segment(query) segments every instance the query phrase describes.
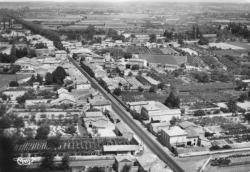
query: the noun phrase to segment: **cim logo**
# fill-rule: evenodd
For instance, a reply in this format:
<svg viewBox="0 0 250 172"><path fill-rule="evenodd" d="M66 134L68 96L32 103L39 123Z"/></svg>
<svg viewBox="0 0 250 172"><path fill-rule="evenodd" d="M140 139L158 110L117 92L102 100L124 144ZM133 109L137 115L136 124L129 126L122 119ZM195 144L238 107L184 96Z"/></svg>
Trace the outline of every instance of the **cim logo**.
<svg viewBox="0 0 250 172"><path fill-rule="evenodd" d="M31 165L33 161L32 158L26 157L20 157L18 158L17 159L17 164L21 166L24 166Z"/></svg>

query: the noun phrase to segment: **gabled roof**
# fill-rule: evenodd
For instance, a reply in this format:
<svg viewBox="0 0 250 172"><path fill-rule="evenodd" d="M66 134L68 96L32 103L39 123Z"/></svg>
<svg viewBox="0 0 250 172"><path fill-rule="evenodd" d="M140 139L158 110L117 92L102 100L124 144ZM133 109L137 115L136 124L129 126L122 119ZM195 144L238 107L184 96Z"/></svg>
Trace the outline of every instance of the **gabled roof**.
<svg viewBox="0 0 250 172"><path fill-rule="evenodd" d="M135 160L135 158L131 155L118 155L115 157L116 161L121 162L134 162Z"/></svg>

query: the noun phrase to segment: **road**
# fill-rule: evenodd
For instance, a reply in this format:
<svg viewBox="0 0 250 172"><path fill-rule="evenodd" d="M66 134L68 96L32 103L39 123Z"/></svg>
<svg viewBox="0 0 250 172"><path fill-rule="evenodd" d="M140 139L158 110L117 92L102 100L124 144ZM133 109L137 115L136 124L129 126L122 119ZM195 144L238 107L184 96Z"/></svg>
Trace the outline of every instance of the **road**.
<svg viewBox="0 0 250 172"><path fill-rule="evenodd" d="M114 110L125 123L133 130L148 147L164 162L174 171L177 172L183 172L185 171L180 165L176 163L174 159L167 154L159 143L151 138L148 133L145 132L141 127L136 124L131 116L119 102L110 94L99 85L95 79L91 77L80 67L78 63L71 58L69 56L69 60L78 68L81 73L85 75L87 79L91 82L92 86L96 88L104 95L106 99L110 100L112 104L112 107Z"/></svg>

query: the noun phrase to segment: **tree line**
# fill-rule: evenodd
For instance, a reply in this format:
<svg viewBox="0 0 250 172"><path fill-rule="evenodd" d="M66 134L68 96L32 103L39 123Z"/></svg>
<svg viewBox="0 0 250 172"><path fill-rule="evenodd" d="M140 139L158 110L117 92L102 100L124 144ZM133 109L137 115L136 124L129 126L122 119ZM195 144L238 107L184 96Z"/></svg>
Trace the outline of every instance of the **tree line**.
<svg viewBox="0 0 250 172"><path fill-rule="evenodd" d="M42 28L43 27L37 24L31 23L33 22L26 21L16 15L15 11L8 10L4 10L4 14L11 18L15 19L17 22L21 24L25 27L33 32L33 33L41 35L54 42L54 46L58 49L61 50L65 49L64 48L60 40L60 36L57 32L50 30Z"/></svg>

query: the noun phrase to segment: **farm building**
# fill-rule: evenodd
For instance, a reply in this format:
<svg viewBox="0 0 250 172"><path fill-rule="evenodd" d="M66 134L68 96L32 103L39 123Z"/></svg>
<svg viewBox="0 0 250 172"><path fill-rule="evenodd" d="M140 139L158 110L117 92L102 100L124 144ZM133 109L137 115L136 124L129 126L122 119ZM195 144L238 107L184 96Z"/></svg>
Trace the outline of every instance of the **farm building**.
<svg viewBox="0 0 250 172"><path fill-rule="evenodd" d="M153 101L152 100L149 104L145 105L142 106L141 111L141 115L146 117L150 120L152 120L164 122L169 122L173 117L180 118L181 113L180 109L170 109L166 106L163 104L159 102Z"/></svg>

